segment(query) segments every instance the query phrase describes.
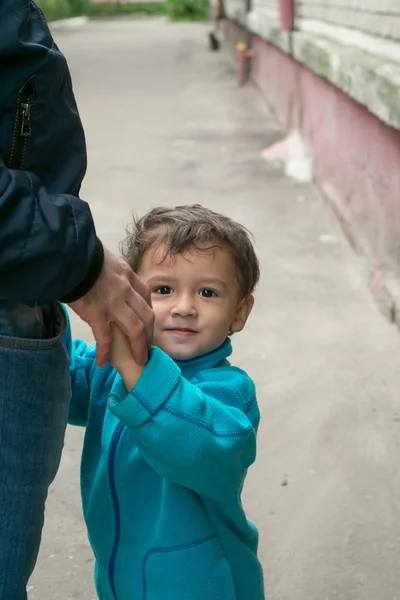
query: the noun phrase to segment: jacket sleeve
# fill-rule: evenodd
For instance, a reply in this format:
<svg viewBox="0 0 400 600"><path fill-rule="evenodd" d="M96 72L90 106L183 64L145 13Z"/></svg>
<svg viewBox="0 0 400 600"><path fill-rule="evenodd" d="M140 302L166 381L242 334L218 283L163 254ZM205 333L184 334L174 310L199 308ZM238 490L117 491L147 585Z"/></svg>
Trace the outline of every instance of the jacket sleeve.
<svg viewBox="0 0 400 600"><path fill-rule="evenodd" d="M225 503L232 501L240 493L247 468L254 462L256 453L256 431L259 421L259 412L252 380L244 373L231 367L216 369L213 381L204 381L194 384L183 378L179 369L172 360L158 348L153 348L149 362L137 384L125 398L110 394L109 407L113 414L129 427L144 458L158 474L173 482L189 488L210 499ZM242 409L229 405L233 402L237 405L242 405Z"/></svg>
<svg viewBox="0 0 400 600"><path fill-rule="evenodd" d="M66 309L67 326L63 339L68 351L70 363L69 367L71 382L71 398L68 419L69 424L80 426L86 426L88 415L92 374L95 367L95 344L88 345L81 339L72 340L70 322Z"/></svg>
<svg viewBox="0 0 400 600"><path fill-rule="evenodd" d="M33 304L46 304L59 299L70 302L84 295L92 286L99 276L103 262L103 248L96 236L94 224L88 204L74 196L65 194L49 195L35 175L29 172L8 169L0 157L0 296Z"/></svg>

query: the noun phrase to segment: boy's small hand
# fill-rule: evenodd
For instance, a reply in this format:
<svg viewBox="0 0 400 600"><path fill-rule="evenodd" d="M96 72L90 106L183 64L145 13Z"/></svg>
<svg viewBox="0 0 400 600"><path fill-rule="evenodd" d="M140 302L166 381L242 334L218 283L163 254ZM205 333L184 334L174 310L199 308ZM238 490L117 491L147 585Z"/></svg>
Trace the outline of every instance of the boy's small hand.
<svg viewBox="0 0 400 600"><path fill-rule="evenodd" d="M145 367L136 362L127 337L115 323L110 324L112 335L110 361L112 365L119 373L124 381L126 387L129 391L135 386Z"/></svg>

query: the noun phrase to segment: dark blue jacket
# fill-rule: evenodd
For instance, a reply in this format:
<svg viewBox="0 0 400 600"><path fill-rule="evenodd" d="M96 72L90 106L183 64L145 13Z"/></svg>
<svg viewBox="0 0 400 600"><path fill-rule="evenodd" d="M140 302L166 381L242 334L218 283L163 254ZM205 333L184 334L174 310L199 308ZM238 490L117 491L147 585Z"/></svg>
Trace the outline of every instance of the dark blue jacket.
<svg viewBox="0 0 400 600"><path fill-rule="evenodd" d="M73 93L70 75L65 59L57 47L41 12L34 2L27 0L0 0L0 297L41 305L59 299L69 302L82 296L90 289L100 273L103 260L103 249L97 238L89 206L77 197L86 168L86 150L84 134Z"/></svg>

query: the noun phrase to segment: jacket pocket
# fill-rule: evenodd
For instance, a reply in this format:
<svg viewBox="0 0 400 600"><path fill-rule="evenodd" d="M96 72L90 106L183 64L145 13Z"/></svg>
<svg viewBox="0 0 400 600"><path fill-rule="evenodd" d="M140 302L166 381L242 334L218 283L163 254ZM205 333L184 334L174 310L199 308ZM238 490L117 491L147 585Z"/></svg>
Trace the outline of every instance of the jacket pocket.
<svg viewBox="0 0 400 600"><path fill-rule="evenodd" d="M37 97L36 93L35 78L33 75L22 87L18 94L17 104L14 123L13 136L11 148L7 165L11 169L22 169L24 164L25 157L27 146L32 135L31 116L33 105Z"/></svg>
<svg viewBox="0 0 400 600"><path fill-rule="evenodd" d="M236 600L232 575L227 561L223 554L219 541L215 534L205 538L189 542L185 544L151 549L146 555L143 562L142 575L143 591L142 600L205 600Z"/></svg>

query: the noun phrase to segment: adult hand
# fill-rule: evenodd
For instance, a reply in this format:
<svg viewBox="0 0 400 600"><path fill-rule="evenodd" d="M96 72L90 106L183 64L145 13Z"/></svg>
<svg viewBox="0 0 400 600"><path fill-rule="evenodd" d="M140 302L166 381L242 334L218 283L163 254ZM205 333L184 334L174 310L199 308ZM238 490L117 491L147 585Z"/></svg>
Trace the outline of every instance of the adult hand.
<svg viewBox="0 0 400 600"><path fill-rule="evenodd" d="M148 348L151 342L153 333L154 315L151 307L150 294L147 288L124 260L104 248L104 259L103 268L99 278L90 291L80 299L68 305L92 328L97 345L96 363L101 367L105 365L110 354L111 340L111 333L110 322L115 322L128 338L135 360L139 365L143 365L147 362L148 354Z"/></svg>

